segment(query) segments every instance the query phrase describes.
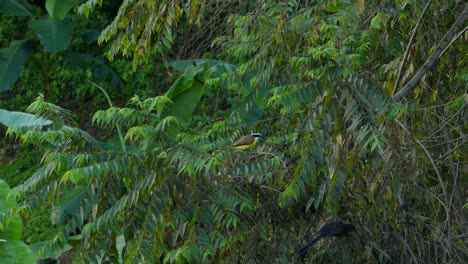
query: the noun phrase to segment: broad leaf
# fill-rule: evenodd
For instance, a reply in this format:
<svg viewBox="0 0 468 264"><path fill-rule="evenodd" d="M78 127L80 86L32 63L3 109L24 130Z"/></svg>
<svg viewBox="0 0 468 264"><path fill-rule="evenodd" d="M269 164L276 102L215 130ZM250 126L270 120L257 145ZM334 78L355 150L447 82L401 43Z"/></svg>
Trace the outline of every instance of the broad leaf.
<svg viewBox="0 0 468 264"><path fill-rule="evenodd" d="M175 83L171 87L165 95L173 102L163 110L161 106L158 107L158 111L164 117L171 115L179 118L185 121L189 120L204 91L204 81L209 78L219 77L222 73L229 72L233 72L238 70L237 66L220 61L214 60L204 60L199 59L195 60L181 60L172 62L171 66L178 70L184 71L183 75L177 79Z"/></svg>
<svg viewBox="0 0 468 264"><path fill-rule="evenodd" d="M204 85L198 77L197 75L204 71L206 67L198 66L187 70L182 76L178 78L175 82L165 94L172 102L167 105L164 109L158 108L159 113L162 113L162 117L170 116L174 116L179 118L185 121L189 120L203 93L203 87Z"/></svg>
<svg viewBox="0 0 468 264"><path fill-rule="evenodd" d="M80 208L81 201L87 190L87 186L79 186L72 192L68 193L61 197L59 202L52 210L51 215L51 219L53 224L66 224L69 218L74 215L76 211Z"/></svg>
<svg viewBox="0 0 468 264"><path fill-rule="evenodd" d="M50 16L51 17L55 19L62 20L65 16L70 10L71 9L81 1L77 0L47 0L45 6L47 11Z"/></svg>
<svg viewBox="0 0 468 264"><path fill-rule="evenodd" d="M0 211L3 211L7 209L11 209L15 207L16 205L16 201L11 197L8 198L8 194L10 190L9 186L8 185L4 180L0 179Z"/></svg>
<svg viewBox="0 0 468 264"><path fill-rule="evenodd" d="M0 123L1 123L8 127L23 127L42 126L46 126L52 124L52 121L42 118L32 114L20 112L9 111L2 109L0 109Z"/></svg>
<svg viewBox="0 0 468 264"><path fill-rule="evenodd" d="M200 59L194 59L192 60L178 60L171 62L171 66L176 70L184 72L190 68L192 68L202 64L205 64L212 65L210 69L208 71L216 73L213 75L209 77L219 77L219 74L226 72L233 72L238 71L239 67L233 64L230 64L223 61L218 60Z"/></svg>
<svg viewBox="0 0 468 264"><path fill-rule="evenodd" d="M33 9L31 5L25 0L0 0L0 12L7 16L31 16L32 14Z"/></svg>
<svg viewBox="0 0 468 264"><path fill-rule="evenodd" d="M171 103L161 104L158 105L158 111L161 119L170 116L178 118L186 122L190 120L191 116L202 96L204 91L204 84L200 79L199 74L204 71L206 67L202 65L200 65L193 68L189 68L183 75L179 77L166 93L165 96L171 100ZM165 130L165 134L170 138L172 138L176 135L180 128L178 124L174 123L174 125Z"/></svg>
<svg viewBox="0 0 468 264"><path fill-rule="evenodd" d="M71 41L72 27L71 22L66 20L57 20L47 17L40 20L34 20L30 22L30 26L35 32L38 36L41 42L44 46L46 51L51 52L56 52L64 50L68 47Z"/></svg>
<svg viewBox="0 0 468 264"><path fill-rule="evenodd" d="M94 77L100 79L109 80L114 87L118 87L119 89L123 89L124 85L124 81L120 77L116 71L111 67L101 58L89 53L67 53L66 61L72 65L84 68L89 67L93 70Z"/></svg>
<svg viewBox="0 0 468 264"><path fill-rule="evenodd" d="M22 221L19 215L15 214L9 220L8 226L5 228L3 225L4 230L0 232L0 239L8 240L20 240L22 233ZM12 197L8 197L8 192L9 194L10 189L7 183L0 179L0 214L5 213L8 209L12 209L16 207L16 200Z"/></svg>
<svg viewBox="0 0 468 264"><path fill-rule="evenodd" d="M19 75L22 71L25 63L28 57L32 54L32 50L27 43L28 40L23 40L19 41L12 41L9 47L0 49L0 92L10 89L10 87L17 79Z"/></svg>
<svg viewBox="0 0 468 264"><path fill-rule="evenodd" d="M178 118L186 122L190 121L192 115L204 92L205 79L218 77L225 72L232 72L238 70L237 66L220 61L214 60L182 60L180 61L175 61L171 64L175 69L184 70L183 75L179 77L166 93L165 96L170 99L171 103L163 104L158 105L158 111L161 119L170 116ZM166 130L166 135L170 138L176 134L180 126L177 124Z"/></svg>
<svg viewBox="0 0 468 264"><path fill-rule="evenodd" d="M36 264L37 262L36 258L29 247L25 243L21 241L13 240L9 240L5 241L0 241L0 255L1 263L8 264Z"/></svg>

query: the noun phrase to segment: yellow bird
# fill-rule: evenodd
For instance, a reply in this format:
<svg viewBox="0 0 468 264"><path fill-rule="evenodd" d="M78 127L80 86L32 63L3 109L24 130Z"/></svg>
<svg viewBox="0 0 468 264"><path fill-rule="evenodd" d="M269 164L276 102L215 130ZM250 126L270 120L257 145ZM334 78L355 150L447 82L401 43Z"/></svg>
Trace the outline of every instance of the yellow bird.
<svg viewBox="0 0 468 264"><path fill-rule="evenodd" d="M263 135L259 133L255 133L253 131L250 135L244 136L242 137L238 140L232 145L232 148L239 150L245 150L255 146L260 138L263 138Z"/></svg>

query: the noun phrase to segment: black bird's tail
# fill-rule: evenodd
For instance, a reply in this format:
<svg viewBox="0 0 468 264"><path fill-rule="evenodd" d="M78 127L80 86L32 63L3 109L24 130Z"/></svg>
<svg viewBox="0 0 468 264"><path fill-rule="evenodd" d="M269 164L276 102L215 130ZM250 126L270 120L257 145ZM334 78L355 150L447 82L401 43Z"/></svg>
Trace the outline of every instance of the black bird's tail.
<svg viewBox="0 0 468 264"><path fill-rule="evenodd" d="M302 247L298 250L296 252L297 255L302 255L308 248L309 247L318 242L323 236L324 235L320 235L318 236L314 239L304 246Z"/></svg>

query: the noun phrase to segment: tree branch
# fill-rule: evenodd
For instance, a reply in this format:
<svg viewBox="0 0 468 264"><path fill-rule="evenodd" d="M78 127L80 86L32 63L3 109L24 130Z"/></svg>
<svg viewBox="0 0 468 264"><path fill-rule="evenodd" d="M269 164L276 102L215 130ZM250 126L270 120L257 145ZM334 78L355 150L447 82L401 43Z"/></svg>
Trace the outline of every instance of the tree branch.
<svg viewBox="0 0 468 264"><path fill-rule="evenodd" d="M466 27L455 36L452 40L442 52L439 56L439 58L443 56L443 55L451 46L455 41L459 38L468 30L468 26Z"/></svg>
<svg viewBox="0 0 468 264"><path fill-rule="evenodd" d="M399 69L398 76L393 89L392 96L395 94L398 88L402 78L403 74L404 67L409 56L409 54L413 45L414 39L415 37L422 20L428 8L432 2L432 0L429 0L426 4L418 21L412 32L407 48L404 55L403 61L402 61Z"/></svg>
<svg viewBox="0 0 468 264"><path fill-rule="evenodd" d="M437 46L432 54L426 61L423 65L416 73L413 77L399 92L392 96L396 101L400 101L402 99L415 88L423 77L435 64L439 58L439 56L442 52L449 42L463 25L468 16L468 5L466 5L463 11L446 34L444 36Z"/></svg>

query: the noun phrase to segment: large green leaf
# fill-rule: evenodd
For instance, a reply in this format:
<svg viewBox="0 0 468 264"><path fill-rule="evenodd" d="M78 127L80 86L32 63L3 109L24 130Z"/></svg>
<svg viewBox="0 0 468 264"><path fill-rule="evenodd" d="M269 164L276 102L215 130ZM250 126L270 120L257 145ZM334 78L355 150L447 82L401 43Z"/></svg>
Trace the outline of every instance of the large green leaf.
<svg viewBox="0 0 468 264"><path fill-rule="evenodd" d="M0 231L0 239L7 240L20 240L22 233L22 221L19 215L15 215L9 219L8 226L2 231ZM16 207L16 200L12 197L8 197L8 192L9 194L10 189L7 183L0 179L0 214L5 213L8 209L12 209Z"/></svg>
<svg viewBox="0 0 468 264"><path fill-rule="evenodd" d="M28 40L22 40L20 41L12 41L9 47L0 49L0 92L10 89L10 87L17 79L19 75L22 71L26 60L32 54L32 50L27 43Z"/></svg>
<svg viewBox="0 0 468 264"><path fill-rule="evenodd" d="M204 84L198 75L206 69L206 65L198 65L198 66L187 69L182 76L179 77L165 94L170 99L169 103L158 105L158 112L160 115L161 120L169 116L175 117L186 122L189 121L204 91ZM167 129L164 129L165 133L168 138L174 138L180 129L180 124L173 121Z"/></svg>
<svg viewBox="0 0 468 264"><path fill-rule="evenodd" d="M120 77L118 73L109 65L107 64L105 60L90 53L67 53L66 61L72 65L84 68L90 67L93 71L94 77L100 79L109 80L114 87L118 87L119 89L123 89L124 85L124 81Z"/></svg>
<svg viewBox="0 0 468 264"><path fill-rule="evenodd" d="M35 32L38 36L41 42L44 46L46 51L51 52L56 52L64 50L68 47L71 41L72 27L71 22L66 20L58 20L48 17L38 20L34 20L30 22L30 26Z"/></svg>
<svg viewBox="0 0 468 264"><path fill-rule="evenodd" d="M52 210L51 215L51 219L53 224L66 224L68 219L75 214L75 213L80 207L81 201L87 190L87 186L79 186L72 192L68 193L61 197L59 202Z"/></svg>
<svg viewBox="0 0 468 264"><path fill-rule="evenodd" d="M46 126L52 124L53 122L49 120L27 113L10 111L2 109L0 109L0 123L1 123L8 127L21 127L42 126Z"/></svg>
<svg viewBox="0 0 468 264"><path fill-rule="evenodd" d="M47 11L50 16L51 17L55 19L62 20L65 16L76 4L80 2L80 0L47 0L45 5Z"/></svg>
<svg viewBox="0 0 468 264"><path fill-rule="evenodd" d="M185 121L189 121L204 91L204 81L209 78L215 78L226 72L231 72L239 70L237 66L217 60L206 60L199 59L195 60L181 60L172 62L171 66L178 70L184 71L183 75L176 80L175 82L165 94L172 102L172 104L157 107L160 114L162 112L162 117L171 116L177 117Z"/></svg>
<svg viewBox="0 0 468 264"><path fill-rule="evenodd" d="M203 90L204 85L197 76L207 68L202 65L200 65L195 67L191 68L184 72L184 74L178 78L166 93L165 95L170 99L172 103L158 106L158 112L161 113L161 117L174 116L179 118L185 121L189 121L191 116L203 93L204 89Z"/></svg>
<svg viewBox="0 0 468 264"><path fill-rule="evenodd" d="M170 99L170 103L158 105L158 111L161 119L170 116L176 117L186 122L190 121L192 115L204 92L204 84L207 79L217 77L226 72L232 72L238 70L237 66L220 61L214 60L182 60L172 62L171 65L176 69L184 71L183 75L178 78L166 93L165 96ZM176 135L179 129L179 124L174 122L169 129L164 130L169 139Z"/></svg>
<svg viewBox="0 0 468 264"><path fill-rule="evenodd" d="M220 76L219 75L225 72L232 72L236 71L240 68L234 64L230 64L223 61L218 60L200 59L194 59L190 60L178 60L171 62L171 66L176 70L184 72L190 68L203 64L211 65L208 71L211 73L209 77L215 78Z"/></svg>
<svg viewBox="0 0 468 264"><path fill-rule="evenodd" d="M10 190L9 186L8 185L4 180L0 179L0 211L3 211L7 209L11 209L15 207L16 205L16 200L11 197L8 198L8 194Z"/></svg>
<svg viewBox="0 0 468 264"><path fill-rule="evenodd" d="M33 8L32 7L26 0L0 0L0 12L7 16L31 16Z"/></svg>
<svg viewBox="0 0 468 264"><path fill-rule="evenodd" d="M21 241L11 240L5 241L0 241L0 259L2 264L33 264L37 263L36 258L29 247L25 243Z"/></svg>

